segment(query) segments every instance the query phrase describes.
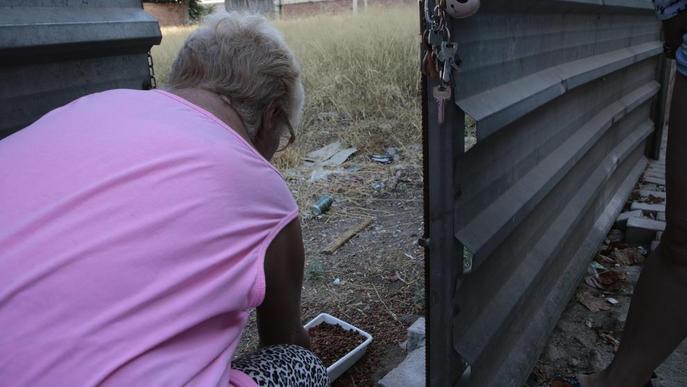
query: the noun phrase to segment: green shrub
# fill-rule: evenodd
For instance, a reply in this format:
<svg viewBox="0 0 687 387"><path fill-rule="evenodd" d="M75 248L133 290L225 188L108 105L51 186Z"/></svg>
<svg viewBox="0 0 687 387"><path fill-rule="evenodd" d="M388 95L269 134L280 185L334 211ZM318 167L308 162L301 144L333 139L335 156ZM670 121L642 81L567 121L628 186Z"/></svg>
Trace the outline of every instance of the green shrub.
<svg viewBox="0 0 687 387"><path fill-rule="evenodd" d="M200 0L146 0L143 2L152 3L170 3L181 4L188 1L189 9L189 18L193 21L199 21L205 16L212 12L214 6L207 6L200 3Z"/></svg>

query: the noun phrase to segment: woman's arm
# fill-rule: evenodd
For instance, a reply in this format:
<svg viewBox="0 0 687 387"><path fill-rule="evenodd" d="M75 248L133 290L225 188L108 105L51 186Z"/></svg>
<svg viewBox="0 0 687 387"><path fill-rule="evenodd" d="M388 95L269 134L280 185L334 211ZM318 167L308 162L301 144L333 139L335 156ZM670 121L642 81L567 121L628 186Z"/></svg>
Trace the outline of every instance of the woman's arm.
<svg viewBox="0 0 687 387"><path fill-rule="evenodd" d="M677 14L671 18L663 21L664 31L665 47L664 45L666 55L673 60L676 56L677 50L682 46L684 37L687 35L687 11L684 11Z"/></svg>
<svg viewBox="0 0 687 387"><path fill-rule="evenodd" d="M266 291L263 303L257 308L258 326L261 346L284 344L294 344L309 348L309 337L302 325L301 316L301 292L303 280L304 260L304 251L299 219L295 219L280 232L270 245L267 251L264 264L265 273Z"/></svg>

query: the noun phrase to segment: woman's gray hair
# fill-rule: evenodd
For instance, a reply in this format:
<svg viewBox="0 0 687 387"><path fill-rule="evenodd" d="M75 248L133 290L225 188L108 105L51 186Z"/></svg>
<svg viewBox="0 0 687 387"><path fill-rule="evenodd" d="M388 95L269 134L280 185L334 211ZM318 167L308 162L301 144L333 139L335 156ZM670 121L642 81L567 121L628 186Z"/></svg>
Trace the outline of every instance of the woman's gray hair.
<svg viewBox="0 0 687 387"><path fill-rule="evenodd" d="M280 32L261 15L232 12L211 16L208 21L189 36L172 66L168 82L173 89L190 88L199 88L206 89L227 97L231 102L232 106L241 117L251 138L255 137L257 130L261 124L263 113L270 103L274 103L283 109L292 125L298 127L302 114L304 94L299 65Z"/></svg>

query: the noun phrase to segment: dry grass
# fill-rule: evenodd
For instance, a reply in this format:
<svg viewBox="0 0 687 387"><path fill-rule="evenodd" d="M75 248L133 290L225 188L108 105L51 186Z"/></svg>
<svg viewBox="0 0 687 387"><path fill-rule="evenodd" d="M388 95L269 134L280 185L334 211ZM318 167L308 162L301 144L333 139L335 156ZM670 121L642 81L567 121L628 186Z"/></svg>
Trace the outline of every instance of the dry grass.
<svg viewBox="0 0 687 387"><path fill-rule="evenodd" d="M385 146L394 145L402 148L420 141L419 75L418 56L419 30L416 10L412 7L395 7L391 8L372 8L361 14L322 15L304 18L279 20L274 23L283 33L302 64L307 98L303 123L299 129L299 139L296 145L276 158L274 163L284 170L299 165L304 154L333 140L341 140L357 147L363 152L379 151ZM195 27L164 28L162 46L152 48L158 79L163 88L171 64L185 38Z"/></svg>

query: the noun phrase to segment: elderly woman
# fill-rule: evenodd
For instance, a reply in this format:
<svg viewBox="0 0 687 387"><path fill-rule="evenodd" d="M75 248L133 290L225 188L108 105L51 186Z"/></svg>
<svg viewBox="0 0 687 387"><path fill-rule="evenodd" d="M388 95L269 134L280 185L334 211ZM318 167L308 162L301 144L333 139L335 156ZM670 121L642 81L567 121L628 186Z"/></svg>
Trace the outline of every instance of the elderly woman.
<svg viewBox="0 0 687 387"><path fill-rule="evenodd" d="M293 128L300 120L304 94L298 64L279 33L263 17L232 14L215 19L189 36L171 70L169 91L114 90L86 96L53 111L0 143L0 386L252 386L256 385L317 386L329 384L322 362L308 349L309 338L301 323L300 304L304 259L298 208L279 172L269 162L282 143L293 142ZM233 357L252 308L257 308L261 349L244 359Z"/></svg>

